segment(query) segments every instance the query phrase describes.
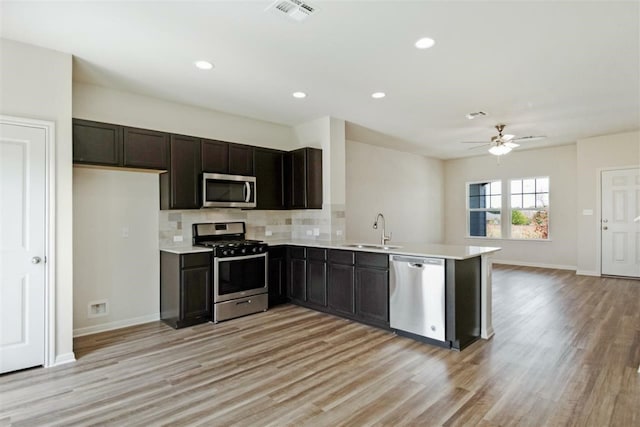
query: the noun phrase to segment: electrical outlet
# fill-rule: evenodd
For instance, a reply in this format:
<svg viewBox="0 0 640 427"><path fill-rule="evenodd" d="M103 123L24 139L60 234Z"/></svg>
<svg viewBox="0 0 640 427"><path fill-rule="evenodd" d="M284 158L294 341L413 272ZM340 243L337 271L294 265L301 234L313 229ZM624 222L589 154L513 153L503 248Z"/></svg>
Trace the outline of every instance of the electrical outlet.
<svg viewBox="0 0 640 427"><path fill-rule="evenodd" d="M183 240L183 236L181 235L177 235L173 236L173 241L176 242L182 242Z"/></svg>
<svg viewBox="0 0 640 427"><path fill-rule="evenodd" d="M265 236L272 236L273 234L274 233L270 230L266 230L265 232Z"/></svg>
<svg viewBox="0 0 640 427"><path fill-rule="evenodd" d="M104 300L94 301L88 303L88 318L93 318L97 317L106 316L109 314L108 305L108 300Z"/></svg>
<svg viewBox="0 0 640 427"><path fill-rule="evenodd" d="M123 226L121 230L121 234L122 238L128 238L129 236L129 227L125 226Z"/></svg>
<svg viewBox="0 0 640 427"><path fill-rule="evenodd" d="M337 236L342 236L343 232L342 230L337 230L336 233Z"/></svg>
<svg viewBox="0 0 640 427"><path fill-rule="evenodd" d="M313 231L313 235L315 236L319 236L320 234L320 229L318 228L314 228Z"/></svg>

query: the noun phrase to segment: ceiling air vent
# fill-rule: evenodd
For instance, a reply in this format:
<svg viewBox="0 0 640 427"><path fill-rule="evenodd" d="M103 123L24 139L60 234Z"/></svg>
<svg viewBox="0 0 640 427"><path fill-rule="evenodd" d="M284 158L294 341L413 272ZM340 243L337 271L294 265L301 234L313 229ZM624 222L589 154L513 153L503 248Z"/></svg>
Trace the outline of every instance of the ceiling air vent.
<svg viewBox="0 0 640 427"><path fill-rule="evenodd" d="M301 22L319 10L317 8L305 2L298 0L277 0L269 6L266 10L270 10L279 14L283 14L295 21Z"/></svg>

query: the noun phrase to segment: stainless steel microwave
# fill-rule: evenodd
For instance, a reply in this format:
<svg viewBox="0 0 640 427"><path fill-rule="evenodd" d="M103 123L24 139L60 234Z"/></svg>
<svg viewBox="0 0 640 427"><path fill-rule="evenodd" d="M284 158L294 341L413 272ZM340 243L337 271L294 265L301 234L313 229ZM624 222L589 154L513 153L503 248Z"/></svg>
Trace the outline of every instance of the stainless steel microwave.
<svg viewBox="0 0 640 427"><path fill-rule="evenodd" d="M232 175L211 173L203 173L202 195L203 207L224 207L247 208L256 208L256 178L251 176Z"/></svg>

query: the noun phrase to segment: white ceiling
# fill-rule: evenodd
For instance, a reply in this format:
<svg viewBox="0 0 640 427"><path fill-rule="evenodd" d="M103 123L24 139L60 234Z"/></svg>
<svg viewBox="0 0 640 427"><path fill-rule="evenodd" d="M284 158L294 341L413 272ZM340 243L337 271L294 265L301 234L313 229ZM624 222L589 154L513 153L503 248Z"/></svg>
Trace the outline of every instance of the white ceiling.
<svg viewBox="0 0 640 427"><path fill-rule="evenodd" d="M482 154L459 141L490 139L498 122L508 123L505 133L518 136L546 134L547 140L527 143L525 148L570 143L580 138L640 129L640 3L636 1L494 1L342 1L308 0L321 10L305 22L297 23L265 10L269 1L149 2L1 2L0 36L74 54L74 80L82 81L292 126L326 115L347 120L347 137L444 158ZM422 36L435 38L435 47L418 51L412 44ZM214 62L215 69L206 73L192 66L198 58ZM481 110L490 116L469 121L464 114ZM374 91L385 91L388 97L378 101L369 97ZM290 93L300 90L309 94L305 100L294 99Z"/></svg>

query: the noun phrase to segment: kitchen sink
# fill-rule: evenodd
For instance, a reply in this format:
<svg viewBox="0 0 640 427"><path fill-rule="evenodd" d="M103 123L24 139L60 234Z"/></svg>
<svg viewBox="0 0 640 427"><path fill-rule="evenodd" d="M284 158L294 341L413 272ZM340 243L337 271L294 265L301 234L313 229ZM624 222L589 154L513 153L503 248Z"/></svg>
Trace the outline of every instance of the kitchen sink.
<svg viewBox="0 0 640 427"><path fill-rule="evenodd" d="M358 243L354 244L346 244L342 246L347 247L363 249L371 249L388 250L397 249L401 248L401 246L389 245L373 244L363 243Z"/></svg>

